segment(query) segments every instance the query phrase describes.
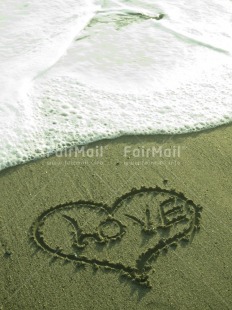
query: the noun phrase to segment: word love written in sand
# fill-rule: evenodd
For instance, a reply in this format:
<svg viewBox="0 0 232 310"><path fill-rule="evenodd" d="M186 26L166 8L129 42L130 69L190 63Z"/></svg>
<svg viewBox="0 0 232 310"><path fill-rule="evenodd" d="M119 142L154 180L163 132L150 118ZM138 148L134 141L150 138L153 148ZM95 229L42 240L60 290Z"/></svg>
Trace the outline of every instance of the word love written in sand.
<svg viewBox="0 0 232 310"><path fill-rule="evenodd" d="M66 203L47 210L40 215L32 227L32 237L38 246L56 257L59 257L67 261L73 261L79 265L84 264L90 264L97 268L102 267L119 271L123 275L128 277L140 284L150 285L148 279L153 263L160 254L171 248L175 249L178 244L186 244L191 241L199 227L201 208L183 195L172 190L157 188L151 188L133 189L115 201L112 206L89 201L81 201Z"/></svg>

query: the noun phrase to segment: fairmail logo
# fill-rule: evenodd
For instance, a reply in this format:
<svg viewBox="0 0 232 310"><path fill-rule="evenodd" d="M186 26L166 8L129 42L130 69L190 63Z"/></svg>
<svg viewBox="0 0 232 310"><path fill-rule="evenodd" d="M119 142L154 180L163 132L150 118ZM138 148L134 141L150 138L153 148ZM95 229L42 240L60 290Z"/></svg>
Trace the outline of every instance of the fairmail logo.
<svg viewBox="0 0 232 310"><path fill-rule="evenodd" d="M181 146L174 146L170 147L156 146L145 148L144 146L135 148L131 146L125 146L124 149L124 157L131 158L131 157L136 158L153 158L157 157L162 158L180 158L181 154Z"/></svg>
<svg viewBox="0 0 232 310"><path fill-rule="evenodd" d="M91 158L102 158L104 154L104 147L102 146L98 146L90 148L86 146L78 146L68 149L66 149L59 151L56 152L56 156L59 157L74 157Z"/></svg>

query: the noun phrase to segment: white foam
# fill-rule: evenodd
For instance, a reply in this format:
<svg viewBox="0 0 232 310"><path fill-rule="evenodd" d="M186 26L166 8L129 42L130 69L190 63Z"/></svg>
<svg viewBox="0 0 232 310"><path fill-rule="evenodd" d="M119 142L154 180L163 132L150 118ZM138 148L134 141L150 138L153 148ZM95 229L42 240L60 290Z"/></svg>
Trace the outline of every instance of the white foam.
<svg viewBox="0 0 232 310"><path fill-rule="evenodd" d="M1 37L0 56L1 83L0 102L0 136L1 140L0 157L0 169L50 154L60 148L77 144L84 144L104 138L112 138L125 134L182 133L205 129L230 122L232 118L231 89L232 66L231 55L232 51L231 10L231 1L223 0L218 4L216 0L201 0L190 4L189 1L156 1L155 6L152 0L140 1L105 1L100 8L100 2L89 0L61 0L51 3L33 0L24 4L20 1L8 1L1 3L0 30ZM165 18L160 20L150 19L160 13L165 13ZM96 13L89 27L82 30L89 22Z"/></svg>

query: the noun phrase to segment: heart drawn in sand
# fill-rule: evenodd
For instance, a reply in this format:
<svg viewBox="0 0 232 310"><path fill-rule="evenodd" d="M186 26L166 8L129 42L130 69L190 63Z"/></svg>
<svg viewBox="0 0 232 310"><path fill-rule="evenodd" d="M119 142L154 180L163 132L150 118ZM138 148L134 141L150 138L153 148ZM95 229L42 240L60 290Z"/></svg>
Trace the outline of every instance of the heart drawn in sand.
<svg viewBox="0 0 232 310"><path fill-rule="evenodd" d="M148 285L148 278L154 261L158 258L159 254L171 248L175 249L178 244L187 244L193 239L195 232L199 229L201 208L188 199L184 195L173 190L167 190L157 187L149 188L134 189L117 199L112 206L89 201L80 201L67 203L56 206L42 213L32 226L32 238L39 247L56 257L79 264L92 264L95 268L102 267L117 270L138 283Z"/></svg>

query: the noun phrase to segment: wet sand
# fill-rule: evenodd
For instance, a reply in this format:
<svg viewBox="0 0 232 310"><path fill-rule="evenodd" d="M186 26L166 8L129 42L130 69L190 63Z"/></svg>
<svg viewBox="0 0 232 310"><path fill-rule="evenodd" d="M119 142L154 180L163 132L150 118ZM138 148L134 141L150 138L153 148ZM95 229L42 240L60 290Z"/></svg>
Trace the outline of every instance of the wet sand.
<svg viewBox="0 0 232 310"><path fill-rule="evenodd" d="M232 309L232 262L231 258L232 214L231 186L232 182L232 125L207 131L177 136L134 136L96 142L83 149L79 148L61 156L61 154L2 171L0 175L1 202L0 215L0 309L121 309L218 309Z"/></svg>

